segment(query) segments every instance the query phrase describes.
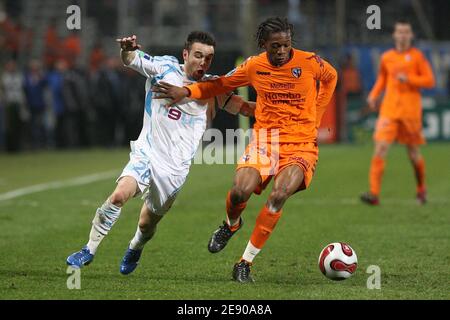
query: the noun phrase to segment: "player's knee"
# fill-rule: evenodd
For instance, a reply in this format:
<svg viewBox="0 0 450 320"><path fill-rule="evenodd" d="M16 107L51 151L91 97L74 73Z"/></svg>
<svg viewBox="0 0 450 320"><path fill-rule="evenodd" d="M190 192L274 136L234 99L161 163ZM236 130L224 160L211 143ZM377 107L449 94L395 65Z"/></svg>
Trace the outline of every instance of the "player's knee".
<svg viewBox="0 0 450 320"><path fill-rule="evenodd" d="M413 147L409 147L408 150L408 155L411 161L415 163L419 161L421 157L421 155L418 149Z"/></svg>
<svg viewBox="0 0 450 320"><path fill-rule="evenodd" d="M149 221L145 221L141 219L140 220L138 224L140 231L144 234L153 234L156 230L156 224L153 224Z"/></svg>
<svg viewBox="0 0 450 320"><path fill-rule="evenodd" d="M111 194L110 199L109 197L111 203L116 206L121 207L125 204L128 199L128 195L124 192L119 190L116 190Z"/></svg>
<svg viewBox="0 0 450 320"><path fill-rule="evenodd" d="M385 158L386 155L388 150L388 147L383 145L384 146L378 146L375 151L375 156L383 158Z"/></svg>
<svg viewBox="0 0 450 320"><path fill-rule="evenodd" d="M252 191L251 191L246 188L238 186L233 186L230 193L230 198L231 202L235 205L245 202L249 199L250 196Z"/></svg>
<svg viewBox="0 0 450 320"><path fill-rule="evenodd" d="M289 195L287 192L280 189L277 189L272 191L269 197L268 201L268 205L269 209L272 209L272 211L277 211L281 210L282 207L287 199L288 199Z"/></svg>

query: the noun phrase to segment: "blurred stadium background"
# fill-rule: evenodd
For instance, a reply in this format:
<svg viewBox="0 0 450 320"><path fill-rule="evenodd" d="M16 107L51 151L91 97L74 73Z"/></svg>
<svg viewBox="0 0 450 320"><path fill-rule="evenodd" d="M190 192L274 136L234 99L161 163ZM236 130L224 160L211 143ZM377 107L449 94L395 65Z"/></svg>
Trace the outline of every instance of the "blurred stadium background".
<svg viewBox="0 0 450 320"><path fill-rule="evenodd" d="M188 32L195 29L207 30L214 34L218 42L212 73L225 74L242 58L258 52L253 36L258 23L269 16L287 16L295 26L296 47L306 50L316 51L335 65L340 73L338 89L325 118L320 135L321 142L369 142L375 116L366 112L364 100L375 79L381 52L392 45L391 32L394 21L401 16L412 22L416 35L416 45L423 50L432 63L438 86L431 90L426 90L423 100L425 133L429 141L450 139L450 29L447 17L450 7L449 1L391 0L378 2L381 9L381 30L366 29L367 8L374 1L326 0L319 2L312 0L286 0L282 1L260 0L151 0L98 0L94 1L54 0L0 0L0 7L0 145L0 152L12 152L25 150L124 146L138 135L141 127L144 79L122 67L118 57L118 46L114 41L117 36L136 34L144 49L153 55L170 54L181 59L181 49ZM247 120L220 113L212 125L218 129L248 127ZM66 13L67 6L77 4L81 9L81 29L72 31L67 28L66 21L70 15ZM254 98L253 91L248 90L249 98Z"/></svg>

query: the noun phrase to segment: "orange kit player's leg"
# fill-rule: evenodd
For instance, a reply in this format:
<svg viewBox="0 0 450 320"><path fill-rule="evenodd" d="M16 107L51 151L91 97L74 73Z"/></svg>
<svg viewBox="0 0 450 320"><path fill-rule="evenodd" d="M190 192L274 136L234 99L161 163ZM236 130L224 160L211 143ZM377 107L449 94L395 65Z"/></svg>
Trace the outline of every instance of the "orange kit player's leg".
<svg viewBox="0 0 450 320"><path fill-rule="evenodd" d="M291 165L278 174L275 179L274 185L270 194L268 200L261 210L257 218L256 223L249 242L245 251L242 257L244 260L251 263L255 257L263 247L276 225L282 213L282 208L286 200L299 189L303 182L304 178L303 169L296 165Z"/></svg>
<svg viewBox="0 0 450 320"><path fill-rule="evenodd" d="M369 192L361 195L361 200L366 203L372 205L379 205L379 197L381 190L382 179L386 163L386 157L390 146L396 139L398 135L399 125L398 121L387 118L379 118L376 123L375 131L373 136L375 144L374 151L369 170Z"/></svg>
<svg viewBox="0 0 450 320"><path fill-rule="evenodd" d="M270 168L270 161L267 155L267 148L261 155L261 150L256 141L252 141L247 147L245 152L239 161L234 180L233 186L227 195L226 202L226 209L227 219L213 234L208 244L208 250L212 253L216 253L222 250L227 244L235 232L239 230L243 223L241 215L246 206L248 200L253 192L259 193L270 180L270 176L266 175L262 176L261 173L268 165Z"/></svg>
<svg viewBox="0 0 450 320"><path fill-rule="evenodd" d="M255 168L249 167L244 167L237 171L235 175L233 186L227 195L226 205L227 217L228 222L233 232L237 229L241 214L244 209L245 209L247 202L251 195L260 183L261 180L259 172Z"/></svg>
<svg viewBox="0 0 450 320"><path fill-rule="evenodd" d="M416 179L416 196L419 203L424 204L426 203L425 169L425 161L420 151L420 145L422 145L426 142L422 132L422 124L421 119L411 119L407 120L402 120L399 135L399 143L405 144L407 148L408 156L412 164L414 171Z"/></svg>
<svg viewBox="0 0 450 320"><path fill-rule="evenodd" d="M273 188L266 203L259 213L250 239L240 261L235 266L233 273L234 279L240 282L251 281L251 277L240 274L246 270L249 272L249 267L256 256L261 250L270 236L282 214L282 208L287 199L296 192L304 189L311 183L318 157L318 149L316 143L303 143L301 144L284 144L280 146L280 153L278 166L279 170L276 174Z"/></svg>

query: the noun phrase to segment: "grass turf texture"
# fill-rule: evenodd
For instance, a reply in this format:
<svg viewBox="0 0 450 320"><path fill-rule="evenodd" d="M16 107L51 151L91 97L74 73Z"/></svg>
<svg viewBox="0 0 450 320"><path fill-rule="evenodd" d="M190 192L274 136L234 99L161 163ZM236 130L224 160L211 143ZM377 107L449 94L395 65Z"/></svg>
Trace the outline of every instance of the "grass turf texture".
<svg viewBox="0 0 450 320"><path fill-rule="evenodd" d="M252 272L256 282L247 286L230 281L232 266L244 250L254 225L255 218L268 196L268 190L261 196L253 196L244 214L245 225L233 238L224 251L213 255L207 251L207 240L224 218L225 195L232 182L234 165L194 165L185 185L172 209L160 224L157 234L144 250L140 265L132 275L124 276L119 273L119 263L135 230L142 201L138 198L131 201L123 209L121 217L100 247L92 264L81 270L81 290L68 290L65 258L86 243L95 210L113 190L114 178L85 185L40 192L0 202L0 299L431 299L449 299L450 257L449 251L450 193L449 146L445 144L430 144L423 149L427 164L429 203L422 207L416 204L414 175L403 148L396 146L390 152L382 190L381 207L368 207L358 202L358 195L367 189L367 174L371 152L371 146L322 146L317 172L310 189L295 195L287 201L282 218L264 249L256 259ZM0 155L0 193L35 184L117 169L118 174L128 160L128 150L93 150L72 152L27 154L10 156ZM323 246L336 241L348 242L357 252L359 265L356 274L348 280L336 282L326 279L320 272L317 265L318 256ZM378 265L381 269L381 290L367 290L368 265Z"/></svg>

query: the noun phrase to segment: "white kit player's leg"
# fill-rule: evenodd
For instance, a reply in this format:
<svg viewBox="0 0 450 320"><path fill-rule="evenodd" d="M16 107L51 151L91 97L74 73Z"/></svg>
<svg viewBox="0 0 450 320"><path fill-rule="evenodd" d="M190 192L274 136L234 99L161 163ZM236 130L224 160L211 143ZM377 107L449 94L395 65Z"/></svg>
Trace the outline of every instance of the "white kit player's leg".
<svg viewBox="0 0 450 320"><path fill-rule="evenodd" d="M185 181L186 176L174 176L160 172L160 174L154 174L150 184L145 194L145 203L142 208L137 229L135 234L129 245L121 262L120 267L120 273L127 275L134 271L138 265L144 246L155 235L157 224L170 209L178 193ZM159 170L152 170L155 172L159 172Z"/></svg>
<svg viewBox="0 0 450 320"><path fill-rule="evenodd" d="M97 210L93 220L88 242L86 246L89 250L91 254L95 255L98 247L103 239L109 232L119 217L121 212L121 207L115 206L111 201L109 197Z"/></svg>
<svg viewBox="0 0 450 320"><path fill-rule="evenodd" d="M98 247L103 239L109 232L120 216L122 206L132 197L137 193L137 183L135 179L126 175L120 179L116 188L109 198L97 210L93 220L88 243L85 247L69 256L66 261L71 266L80 268L91 263L93 259Z"/></svg>
<svg viewBox="0 0 450 320"><path fill-rule="evenodd" d="M144 204L141 210L139 221L135 235L131 241L129 248L135 250L142 250L145 244L150 240L151 240L155 233L157 228L157 225L161 219L162 219L163 215L156 215L150 211L146 204Z"/></svg>
<svg viewBox="0 0 450 320"><path fill-rule="evenodd" d="M115 190L100 208L97 209L95 216L92 222L92 226L89 241L86 246L94 256L100 243L109 232L119 217L121 212L121 209L126 202L136 194L137 190L137 184L134 178L127 176L119 180L118 184Z"/></svg>

